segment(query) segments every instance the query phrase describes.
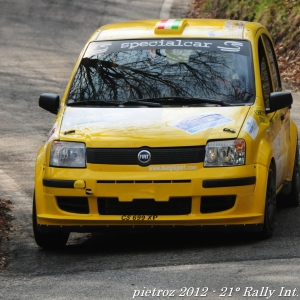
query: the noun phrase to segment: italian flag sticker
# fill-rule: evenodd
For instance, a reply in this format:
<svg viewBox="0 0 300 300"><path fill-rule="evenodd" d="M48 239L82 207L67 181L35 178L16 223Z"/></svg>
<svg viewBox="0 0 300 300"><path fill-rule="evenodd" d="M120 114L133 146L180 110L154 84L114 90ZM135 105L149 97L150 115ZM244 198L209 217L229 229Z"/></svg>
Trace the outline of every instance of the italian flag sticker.
<svg viewBox="0 0 300 300"><path fill-rule="evenodd" d="M158 29L179 29L180 25L181 25L182 21L181 19L171 19L167 20L163 20L158 23L157 28Z"/></svg>

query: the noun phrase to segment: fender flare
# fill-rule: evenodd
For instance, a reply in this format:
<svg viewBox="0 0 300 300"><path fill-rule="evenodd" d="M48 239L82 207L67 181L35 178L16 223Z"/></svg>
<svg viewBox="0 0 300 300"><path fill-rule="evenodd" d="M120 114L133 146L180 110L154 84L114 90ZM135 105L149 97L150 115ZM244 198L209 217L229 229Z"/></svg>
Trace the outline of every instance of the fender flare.
<svg viewBox="0 0 300 300"><path fill-rule="evenodd" d="M35 200L39 199L42 197L43 193L43 188L42 181L46 156L47 144L46 142L39 150L36 158L35 171L34 186L34 190ZM41 201L35 201L36 205L36 212L40 212L42 208Z"/></svg>
<svg viewBox="0 0 300 300"><path fill-rule="evenodd" d="M269 142L267 140L263 139L260 142L258 150L255 161L258 164L260 164L268 168L270 167L271 163L273 163L275 168L276 168L275 162L273 157L274 157L273 153L273 149Z"/></svg>

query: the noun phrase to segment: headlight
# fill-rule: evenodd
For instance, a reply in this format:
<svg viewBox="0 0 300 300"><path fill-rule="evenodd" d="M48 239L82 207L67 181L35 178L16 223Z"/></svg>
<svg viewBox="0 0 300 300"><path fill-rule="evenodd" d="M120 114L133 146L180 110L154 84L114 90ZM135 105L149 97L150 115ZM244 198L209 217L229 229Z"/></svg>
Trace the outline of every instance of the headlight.
<svg viewBox="0 0 300 300"><path fill-rule="evenodd" d="M50 166L63 167L82 168L86 166L86 156L85 143L69 142L54 141L51 146L50 159Z"/></svg>
<svg viewBox="0 0 300 300"><path fill-rule="evenodd" d="M228 166L245 165L245 141L242 139L237 139L235 140L230 140L220 141L208 142L206 146L206 150L204 164L205 167L222 166Z"/></svg>

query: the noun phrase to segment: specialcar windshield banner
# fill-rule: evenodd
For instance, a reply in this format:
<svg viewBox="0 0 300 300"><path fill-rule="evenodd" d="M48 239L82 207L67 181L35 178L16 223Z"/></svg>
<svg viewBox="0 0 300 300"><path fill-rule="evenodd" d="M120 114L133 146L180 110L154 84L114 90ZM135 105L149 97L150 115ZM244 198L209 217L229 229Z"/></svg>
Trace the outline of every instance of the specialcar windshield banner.
<svg viewBox="0 0 300 300"><path fill-rule="evenodd" d="M84 57L89 57L100 54L104 53L108 53L124 51L141 50L166 49L182 49L218 51L219 52L236 53L240 55L250 56L250 43L247 41L242 41L219 39L215 40L193 39L155 39L151 40L128 40L116 41L94 42L90 43L85 53Z"/></svg>

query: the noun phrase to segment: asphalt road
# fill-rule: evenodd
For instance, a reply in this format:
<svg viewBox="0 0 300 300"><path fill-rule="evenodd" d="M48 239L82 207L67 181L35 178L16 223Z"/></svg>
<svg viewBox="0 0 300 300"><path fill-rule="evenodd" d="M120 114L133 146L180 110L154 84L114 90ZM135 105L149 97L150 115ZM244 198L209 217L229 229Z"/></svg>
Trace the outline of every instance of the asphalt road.
<svg viewBox="0 0 300 300"><path fill-rule="evenodd" d="M0 275L0 299L126 299L139 298L166 299L197 298L202 295L209 299L219 299L223 298L238 299L262 298L267 299L297 298L300 293L299 271L300 255L300 208L292 209L279 204L277 212L277 227L273 239L262 241L250 235L201 235L197 236L184 234L126 234L107 235L95 234L72 234L67 247L63 251L54 252L41 250L34 243L31 227L31 202L33 191L33 176L35 156L52 126L54 116L38 107L38 96L44 92L62 93L77 57L88 37L95 29L106 23L138 18L153 18L175 16L187 8L188 1L155 0L149 1L123 0L100 1L58 0L0 0L0 128L1 132L0 149L0 197L13 201L15 218L11 240L7 246L10 251L6 272ZM294 94L293 117L300 129L300 94Z"/></svg>

